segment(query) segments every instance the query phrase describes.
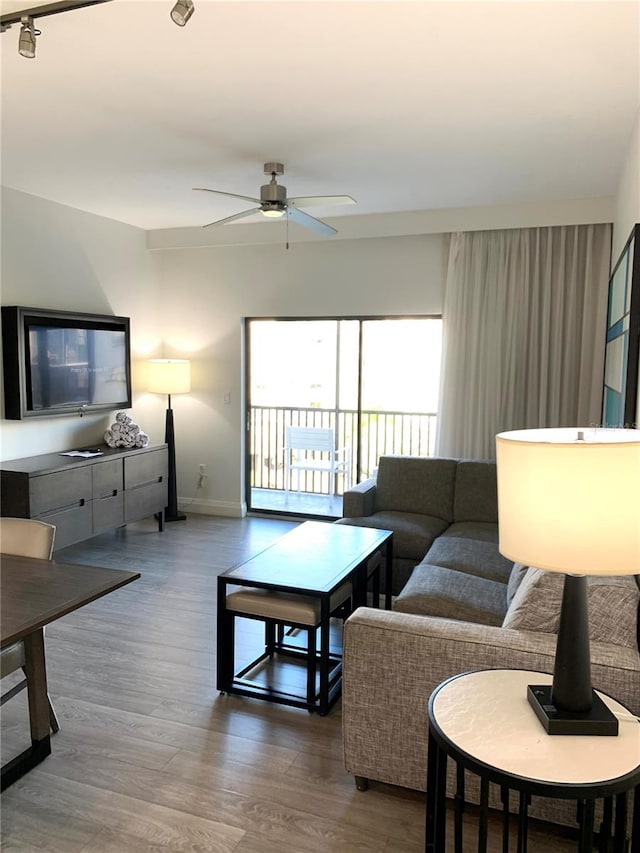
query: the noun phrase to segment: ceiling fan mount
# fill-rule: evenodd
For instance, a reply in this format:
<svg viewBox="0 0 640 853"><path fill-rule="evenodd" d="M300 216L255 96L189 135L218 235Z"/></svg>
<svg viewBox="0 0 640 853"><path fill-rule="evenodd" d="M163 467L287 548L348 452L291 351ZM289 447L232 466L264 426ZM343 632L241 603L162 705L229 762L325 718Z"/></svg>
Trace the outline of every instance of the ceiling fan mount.
<svg viewBox="0 0 640 853"><path fill-rule="evenodd" d="M271 176L271 180L260 187L260 197L256 198L223 191L200 187L193 190L208 192L254 202L258 206L207 224L203 227L228 223L261 212L266 218L279 218L285 215L292 220L323 235L337 234L337 229L301 210L301 207L317 205L352 204L356 202L350 195L331 196L297 197L288 198L285 186L277 183L277 175L284 175L284 164L277 162L266 162L264 166L264 173Z"/></svg>
<svg viewBox="0 0 640 853"><path fill-rule="evenodd" d="M271 181L260 188L260 209L264 216L276 218L286 214L287 206L286 187L278 184L276 179L278 175L284 174L284 165L276 162L269 162L264 164L264 173L271 176Z"/></svg>

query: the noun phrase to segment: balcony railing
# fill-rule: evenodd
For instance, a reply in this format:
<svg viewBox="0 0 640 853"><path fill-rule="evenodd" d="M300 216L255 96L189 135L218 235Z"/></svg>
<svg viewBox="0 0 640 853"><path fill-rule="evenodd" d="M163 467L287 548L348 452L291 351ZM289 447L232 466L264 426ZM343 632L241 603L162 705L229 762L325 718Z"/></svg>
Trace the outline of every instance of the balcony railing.
<svg viewBox="0 0 640 853"><path fill-rule="evenodd" d="M352 484L372 476L382 455L394 454L429 456L434 454L436 413L414 413L383 411L362 411L360 418L360 445L358 449L358 414L356 410L307 408L269 407L255 406L250 409L251 485L256 489L285 490L285 436L287 426L333 428L337 437L337 447L350 449L352 472ZM303 472L300 481L300 490L317 494L333 494L328 474L317 472ZM343 477L339 474L334 492L341 495L346 486Z"/></svg>

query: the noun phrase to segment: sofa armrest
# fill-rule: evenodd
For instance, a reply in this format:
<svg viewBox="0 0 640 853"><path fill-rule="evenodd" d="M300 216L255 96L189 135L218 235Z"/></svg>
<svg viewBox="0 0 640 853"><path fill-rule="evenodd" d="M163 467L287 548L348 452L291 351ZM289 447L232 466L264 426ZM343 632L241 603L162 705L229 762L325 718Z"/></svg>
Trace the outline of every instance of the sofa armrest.
<svg viewBox="0 0 640 853"><path fill-rule="evenodd" d="M373 514L375 505L376 478L370 478L345 491L343 495L343 517L348 518L355 518L367 516Z"/></svg>
<svg viewBox="0 0 640 853"><path fill-rule="evenodd" d="M527 632L449 620L360 607L345 623L343 670L343 739L345 768L354 775L424 791L426 786L427 742L427 701L436 686L453 675L467 671L492 668L512 668L552 673L555 656L556 635ZM596 642L592 644L592 675L594 686L612 695L636 713L640 713L640 656L636 650Z"/></svg>

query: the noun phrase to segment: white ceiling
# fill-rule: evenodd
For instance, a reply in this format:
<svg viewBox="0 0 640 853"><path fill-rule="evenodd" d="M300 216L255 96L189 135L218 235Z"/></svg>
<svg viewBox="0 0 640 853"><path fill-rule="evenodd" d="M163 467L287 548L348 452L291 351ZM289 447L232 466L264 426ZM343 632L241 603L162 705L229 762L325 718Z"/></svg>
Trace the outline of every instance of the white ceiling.
<svg viewBox="0 0 640 853"><path fill-rule="evenodd" d="M117 0L41 19L35 60L17 55L18 25L2 34L2 184L146 229L198 226L247 208L245 202L191 191L201 185L254 196L264 181L263 162L277 159L287 166L283 181L291 195L351 194L358 205L309 211L336 224L342 216L474 206L536 203L552 200L614 196L639 103L639 4L635 0L575 2L512 0L395 0L391 2L287 0L195 0L196 12L182 30L169 19L173 0ZM29 4L2 3L2 11Z"/></svg>

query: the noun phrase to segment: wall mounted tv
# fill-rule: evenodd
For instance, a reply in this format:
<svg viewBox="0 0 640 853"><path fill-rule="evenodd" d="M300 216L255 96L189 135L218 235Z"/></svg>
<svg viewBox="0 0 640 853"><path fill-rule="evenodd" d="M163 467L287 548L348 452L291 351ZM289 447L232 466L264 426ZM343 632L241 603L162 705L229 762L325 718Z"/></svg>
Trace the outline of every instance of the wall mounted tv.
<svg viewBox="0 0 640 853"><path fill-rule="evenodd" d="M78 313L11 306L2 306L2 318L5 418L14 419L70 414L80 415L131 407L130 332L129 318L105 315Z"/></svg>

